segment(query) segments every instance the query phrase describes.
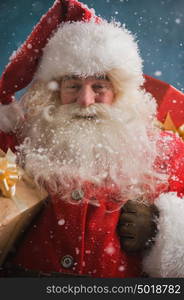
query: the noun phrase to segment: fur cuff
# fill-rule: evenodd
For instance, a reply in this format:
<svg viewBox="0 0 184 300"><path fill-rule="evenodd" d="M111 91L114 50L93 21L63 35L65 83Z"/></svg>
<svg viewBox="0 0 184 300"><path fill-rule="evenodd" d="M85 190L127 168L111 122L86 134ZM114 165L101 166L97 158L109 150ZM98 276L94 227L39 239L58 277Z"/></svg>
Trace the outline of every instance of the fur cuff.
<svg viewBox="0 0 184 300"><path fill-rule="evenodd" d="M171 192L169 193L161 194L159 198L156 199L155 204L159 210L160 215L158 222L158 232L155 239L155 243L149 252L145 254L143 261L143 271L147 273L150 277L184 277L184 198L179 198L175 192Z"/></svg>

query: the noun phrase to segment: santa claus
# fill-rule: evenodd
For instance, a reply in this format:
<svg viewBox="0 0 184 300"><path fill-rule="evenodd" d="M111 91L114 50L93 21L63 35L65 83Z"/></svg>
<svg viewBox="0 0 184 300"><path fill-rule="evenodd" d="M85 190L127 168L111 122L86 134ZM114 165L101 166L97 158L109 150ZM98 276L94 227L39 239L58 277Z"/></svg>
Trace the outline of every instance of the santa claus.
<svg viewBox="0 0 184 300"><path fill-rule="evenodd" d="M11 261L11 270L15 266L28 270L49 274L55 272L59 274L80 275L96 277L141 277L145 272L148 276L167 277L184 277L184 241L179 233L184 227L182 215L184 210L184 202L182 198L184 190L184 144L175 134L161 132L155 127L156 103L153 97L141 87L143 83L142 63L136 42L132 34L121 25L100 20L77 1L71 1L74 9L78 6L90 15L87 22L83 20L61 23L49 38L43 50L33 81L19 102L1 106L1 117L0 127L3 132L15 132L18 143L16 150L19 164L32 176L39 187L44 186L50 195L41 212L27 231ZM35 54L40 50L34 48Z"/></svg>

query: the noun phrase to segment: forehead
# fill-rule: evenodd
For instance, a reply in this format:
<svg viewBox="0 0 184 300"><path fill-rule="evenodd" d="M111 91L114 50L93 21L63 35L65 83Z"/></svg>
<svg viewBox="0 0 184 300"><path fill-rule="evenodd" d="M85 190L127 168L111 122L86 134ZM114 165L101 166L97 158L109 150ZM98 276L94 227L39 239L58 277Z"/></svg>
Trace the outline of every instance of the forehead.
<svg viewBox="0 0 184 300"><path fill-rule="evenodd" d="M72 76L64 76L62 79L63 82L70 81L68 80L84 81L94 81L98 80L103 81L109 81L109 79L107 75L97 75L85 77L74 75L70 75Z"/></svg>

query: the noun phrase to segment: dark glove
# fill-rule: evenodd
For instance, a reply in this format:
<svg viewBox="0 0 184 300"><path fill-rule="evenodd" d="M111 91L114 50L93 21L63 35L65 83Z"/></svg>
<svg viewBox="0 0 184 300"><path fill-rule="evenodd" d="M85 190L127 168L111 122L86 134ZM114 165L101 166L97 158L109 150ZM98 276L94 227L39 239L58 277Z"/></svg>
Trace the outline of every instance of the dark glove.
<svg viewBox="0 0 184 300"><path fill-rule="evenodd" d="M155 236L157 232L156 220L159 216L158 210L154 204L150 205L143 204L136 201L129 200L122 208L118 225L118 231L120 239L121 246L123 251L131 252L140 251L149 248L153 244Z"/></svg>

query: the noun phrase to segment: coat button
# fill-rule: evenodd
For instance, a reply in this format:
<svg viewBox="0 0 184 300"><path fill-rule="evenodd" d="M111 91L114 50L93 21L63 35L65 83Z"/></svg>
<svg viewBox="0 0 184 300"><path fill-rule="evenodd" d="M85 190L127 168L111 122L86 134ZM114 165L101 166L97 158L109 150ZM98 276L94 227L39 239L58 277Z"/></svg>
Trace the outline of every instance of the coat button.
<svg viewBox="0 0 184 300"><path fill-rule="evenodd" d="M77 189L79 190L74 190L71 195L73 200L80 200L84 197L84 193L83 190Z"/></svg>
<svg viewBox="0 0 184 300"><path fill-rule="evenodd" d="M74 260L72 256L70 255L66 255L62 257L61 262L62 267L67 268L65 269L71 268L74 264Z"/></svg>

